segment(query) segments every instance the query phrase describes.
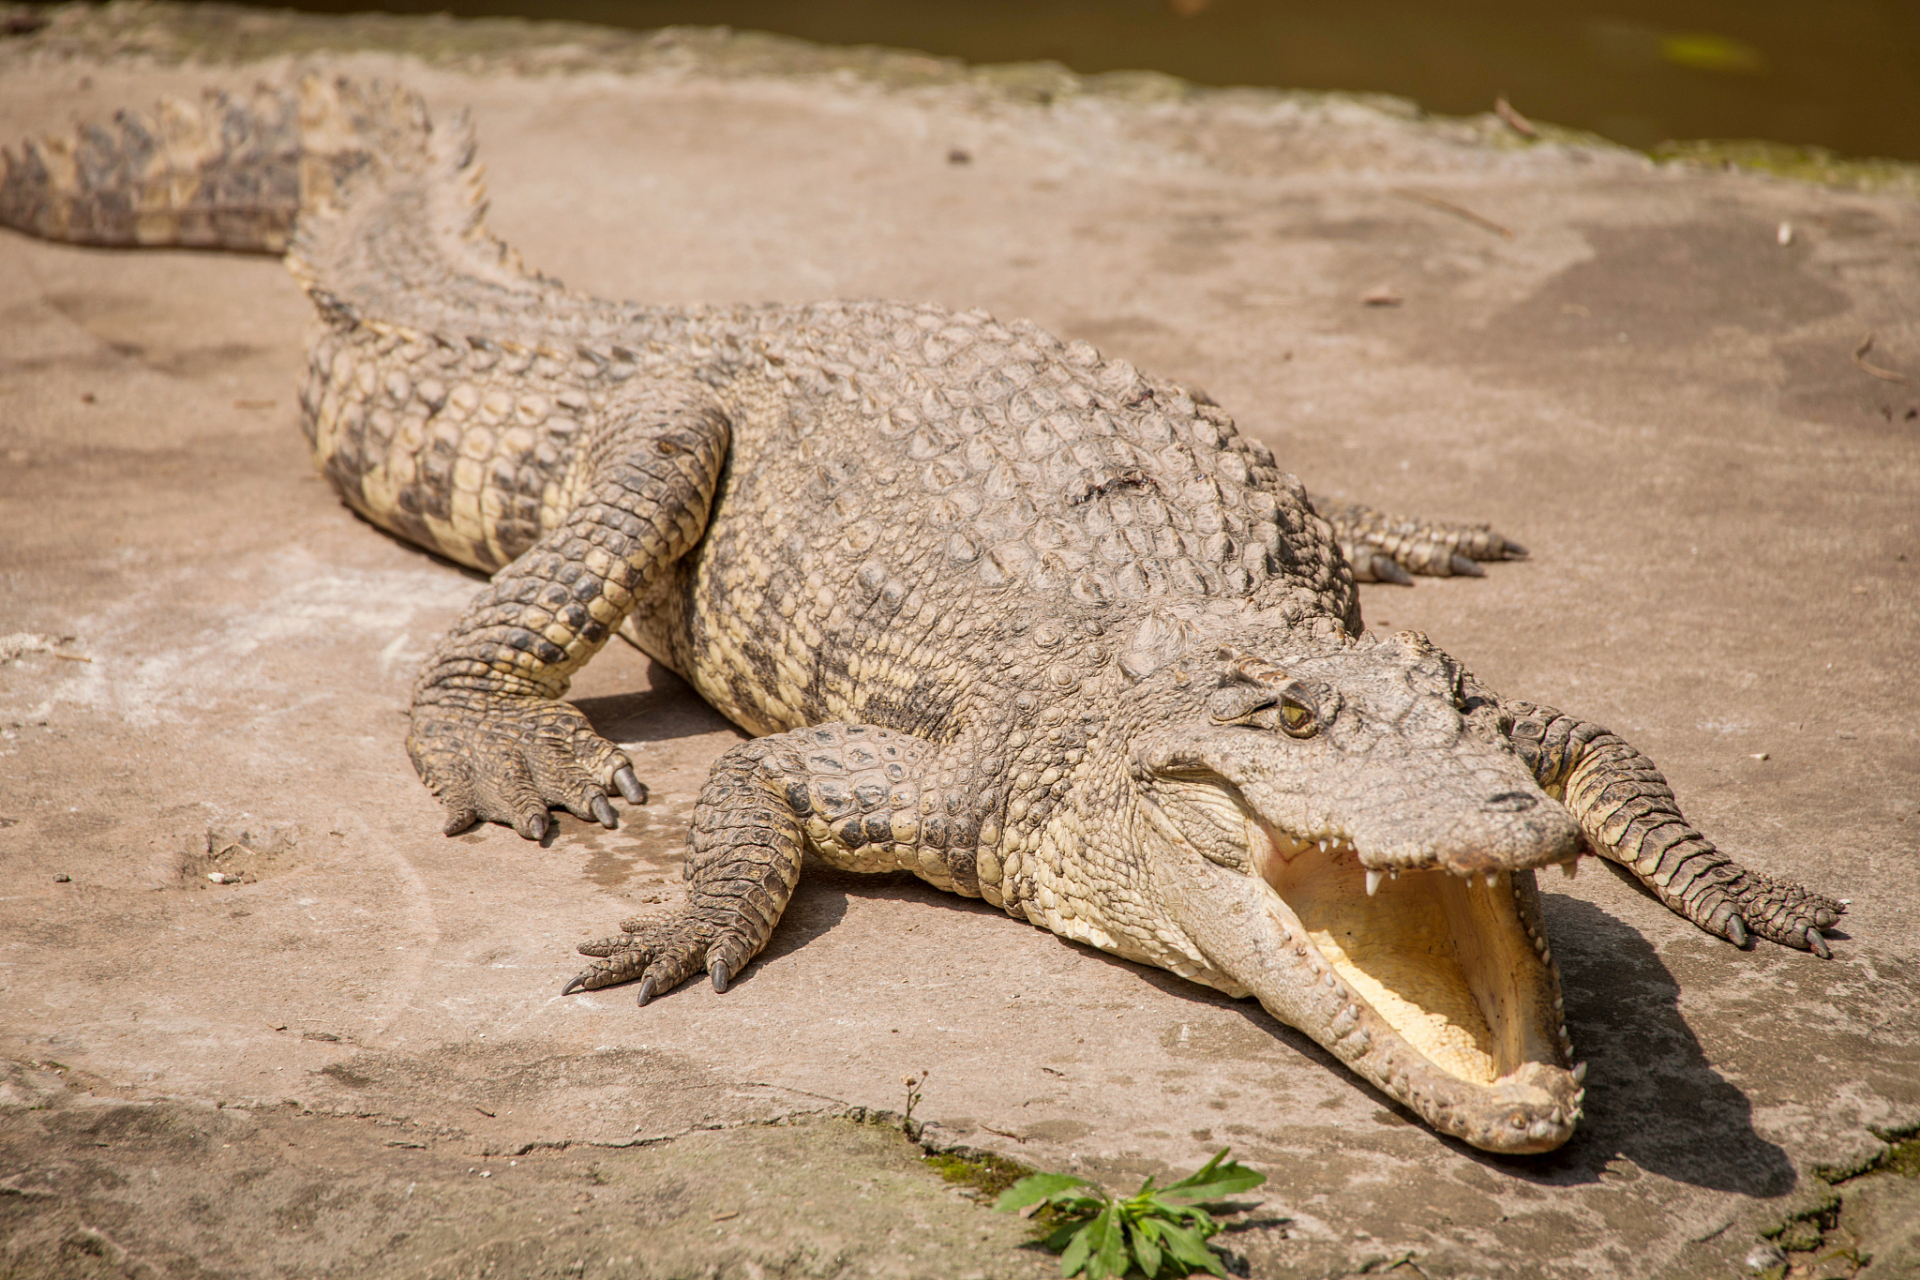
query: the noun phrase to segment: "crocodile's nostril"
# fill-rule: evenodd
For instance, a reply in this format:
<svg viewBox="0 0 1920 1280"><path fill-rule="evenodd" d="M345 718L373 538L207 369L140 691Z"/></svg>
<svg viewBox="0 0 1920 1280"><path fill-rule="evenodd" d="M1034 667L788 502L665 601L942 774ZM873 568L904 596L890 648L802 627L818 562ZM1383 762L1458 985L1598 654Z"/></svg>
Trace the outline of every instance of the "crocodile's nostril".
<svg viewBox="0 0 1920 1280"><path fill-rule="evenodd" d="M1522 792L1508 791L1490 796L1486 801L1484 807L1490 811L1505 812L1523 812L1535 807L1537 801L1534 796Z"/></svg>

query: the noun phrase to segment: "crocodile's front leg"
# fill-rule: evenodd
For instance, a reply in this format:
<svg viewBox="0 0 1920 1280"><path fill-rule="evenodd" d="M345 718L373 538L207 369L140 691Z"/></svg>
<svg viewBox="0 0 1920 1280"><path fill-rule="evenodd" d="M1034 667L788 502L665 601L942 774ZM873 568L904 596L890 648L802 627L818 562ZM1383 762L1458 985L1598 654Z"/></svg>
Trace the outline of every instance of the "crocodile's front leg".
<svg viewBox="0 0 1920 1280"><path fill-rule="evenodd" d="M445 805L449 835L482 820L502 822L535 841L546 834L551 805L615 826L606 788L616 786L629 802L642 803L646 795L625 756L596 733L577 709L561 700L572 677L613 634L652 581L699 540L730 440L727 420L706 386L658 381L637 387L610 407L589 453L583 495L552 530L497 574L425 664L415 689L407 748L418 773Z"/></svg>
<svg viewBox="0 0 1920 1280"><path fill-rule="evenodd" d="M1836 923L1845 906L1800 885L1742 867L1686 822L1664 777L1648 758L1615 734L1547 707L1503 700L1499 710L1512 717L1511 741L1544 790L1569 806L1594 851L1626 868L1672 909L1705 930L1744 946L1751 932L1774 942L1831 957L1821 931Z"/></svg>
<svg viewBox="0 0 1920 1280"><path fill-rule="evenodd" d="M934 884L971 896L980 895L976 858L992 788L977 785L965 744L941 747L915 737L868 725L830 723L745 742L719 757L693 811L685 873L691 888L686 908L669 916L624 920L621 935L580 945L582 954L601 958L569 982L562 994L639 979L641 1005L704 968L720 992L766 944L798 881L803 853L809 848L835 865L863 871L912 870Z"/></svg>

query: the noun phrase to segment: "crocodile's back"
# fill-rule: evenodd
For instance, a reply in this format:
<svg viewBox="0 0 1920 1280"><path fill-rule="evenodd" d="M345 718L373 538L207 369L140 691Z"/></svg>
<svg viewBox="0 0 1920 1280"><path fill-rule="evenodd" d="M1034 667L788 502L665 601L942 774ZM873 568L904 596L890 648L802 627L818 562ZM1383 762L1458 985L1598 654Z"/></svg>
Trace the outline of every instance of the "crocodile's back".
<svg viewBox="0 0 1920 1280"><path fill-rule="evenodd" d="M847 718L937 737L954 708L1041 682L1063 690L1114 654L1098 638L1116 619L1162 603L1242 602L1350 622L1357 595L1327 527L1265 447L1237 433L1225 412L1079 343L1065 344L1032 325L925 305L864 302L680 312L609 306L591 327L569 313L546 325L532 308L502 323L433 329L361 315L336 323L315 343L304 401L316 459L348 502L377 523L464 563L496 570L527 549L581 498L601 440L618 428L607 407L637 381L691 378L712 386L730 420L731 451L703 540L638 603L628 632L733 719L758 733ZM1040 617L1054 620L1017 658L1000 653Z"/></svg>
<svg viewBox="0 0 1920 1280"><path fill-rule="evenodd" d="M484 198L467 120L432 127L417 97L396 89L309 77L296 88L175 105L9 159L0 188L0 220L62 238L105 243L188 242L287 254L322 318L301 400L315 460L347 502L378 525L467 565L498 571L561 525L635 427L622 417L646 384L706 386L727 417L731 451L701 539L672 570L651 579L628 630L742 725L764 732L845 717L938 736L957 706L1072 685L1115 655L1102 637L1118 619L1164 604L1277 607L1286 617L1358 621L1351 575L1297 483L1217 408L1028 324L886 301L680 310L601 301L531 271L483 225Z"/></svg>
<svg viewBox="0 0 1920 1280"><path fill-rule="evenodd" d="M1065 344L1032 325L925 305L862 301L739 313L736 350L752 354L730 371L724 395L733 416L732 456L703 541L635 615L636 639L686 675L726 714L760 733L845 718L939 738L954 708L1036 688L1066 689L1116 654L1103 635L1116 620L1159 604L1251 601L1298 619L1315 614L1344 622L1354 609L1354 589L1326 528L1265 447L1237 434L1225 412L1078 343Z"/></svg>

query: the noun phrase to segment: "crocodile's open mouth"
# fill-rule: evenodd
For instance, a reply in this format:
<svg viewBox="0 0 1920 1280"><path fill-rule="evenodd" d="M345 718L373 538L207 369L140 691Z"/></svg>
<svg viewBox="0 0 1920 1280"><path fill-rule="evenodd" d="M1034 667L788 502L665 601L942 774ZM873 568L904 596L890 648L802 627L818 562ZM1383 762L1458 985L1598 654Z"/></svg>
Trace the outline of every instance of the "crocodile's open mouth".
<svg viewBox="0 0 1920 1280"><path fill-rule="evenodd" d="M1350 845L1337 838L1308 842L1262 827L1254 848L1256 869L1271 891L1269 909L1290 932L1308 941L1325 963L1387 1027L1435 1068L1463 1082L1488 1086L1531 1063L1563 1063L1556 979L1539 921L1523 917L1524 904L1510 871L1464 876L1436 869L1398 872L1368 871Z"/></svg>
<svg viewBox="0 0 1920 1280"><path fill-rule="evenodd" d="M1276 1017L1311 1036L1359 1074L1438 1129L1486 1149L1515 1153L1549 1151L1570 1138L1581 1112L1580 1069L1571 1069L1558 977L1547 942L1533 867L1572 859L1580 850L1578 828L1549 820L1478 778L1459 822L1376 822L1388 836L1367 838L1333 827L1294 827L1286 811L1332 807L1326 795L1273 790L1261 798L1258 768L1218 751L1218 765L1190 749L1151 757L1154 803L1143 812L1173 845L1156 863L1163 900L1202 964L1182 972L1235 994L1253 994ZM1228 772L1244 774L1253 784L1243 789Z"/></svg>

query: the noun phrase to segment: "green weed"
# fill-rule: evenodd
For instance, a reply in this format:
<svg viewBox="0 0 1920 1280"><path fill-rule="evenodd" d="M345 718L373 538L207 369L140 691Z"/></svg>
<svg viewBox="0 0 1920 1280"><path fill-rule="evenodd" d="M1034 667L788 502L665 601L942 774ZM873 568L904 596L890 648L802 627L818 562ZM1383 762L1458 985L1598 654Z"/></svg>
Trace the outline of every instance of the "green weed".
<svg viewBox="0 0 1920 1280"><path fill-rule="evenodd" d="M1016 1211L1040 1204L1056 1226L1041 1243L1061 1255L1062 1276L1085 1275L1091 1280L1116 1280L1135 1267L1150 1280L1163 1275L1184 1277L1199 1269L1224 1278L1227 1273L1218 1254L1206 1242L1221 1229L1205 1207L1266 1182L1265 1175L1226 1160L1230 1149L1222 1149L1198 1171L1165 1188L1157 1188L1151 1176L1133 1196L1117 1200L1096 1184L1069 1174L1040 1174L1021 1179L999 1197L997 1210Z"/></svg>

